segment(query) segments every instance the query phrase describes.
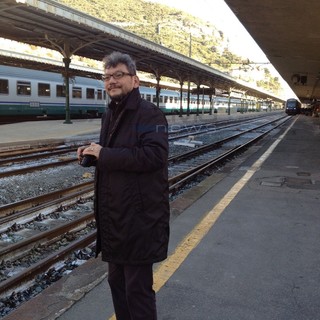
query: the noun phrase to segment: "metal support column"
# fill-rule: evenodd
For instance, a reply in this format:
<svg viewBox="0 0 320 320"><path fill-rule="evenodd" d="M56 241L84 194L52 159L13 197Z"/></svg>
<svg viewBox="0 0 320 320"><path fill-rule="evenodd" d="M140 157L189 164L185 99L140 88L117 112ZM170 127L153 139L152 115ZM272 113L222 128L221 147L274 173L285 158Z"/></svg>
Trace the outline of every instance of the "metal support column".
<svg viewBox="0 0 320 320"><path fill-rule="evenodd" d="M199 116L199 111L200 97L200 84L198 84L197 87L197 107L196 116Z"/></svg>
<svg viewBox="0 0 320 320"><path fill-rule="evenodd" d="M66 105L66 111L64 124L70 124L72 123L70 119L70 99L69 80L69 68L71 60L70 58L63 58L63 61L65 66L64 79L65 83Z"/></svg>
<svg viewBox="0 0 320 320"><path fill-rule="evenodd" d="M161 93L160 80L161 78L160 77L156 77L157 82L156 91L156 104L159 109L160 103L160 91Z"/></svg>
<svg viewBox="0 0 320 320"><path fill-rule="evenodd" d="M182 117L183 113L183 81L181 81L180 84L180 108L179 117Z"/></svg>

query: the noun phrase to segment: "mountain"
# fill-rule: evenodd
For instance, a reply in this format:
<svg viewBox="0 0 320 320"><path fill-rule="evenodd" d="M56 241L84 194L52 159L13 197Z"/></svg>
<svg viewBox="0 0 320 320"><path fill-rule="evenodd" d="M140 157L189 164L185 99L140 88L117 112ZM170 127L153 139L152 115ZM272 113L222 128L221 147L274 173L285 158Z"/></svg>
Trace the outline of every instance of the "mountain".
<svg viewBox="0 0 320 320"><path fill-rule="evenodd" d="M224 34L213 25L189 14L180 10L163 5L141 0L119 0L115 1L105 0L93 0L89 1L75 0L59 0L59 2L109 23L113 24L135 34L171 49L184 55L189 56L198 61L223 71L228 71L233 64L238 63L242 63L244 59L229 51L228 48L228 40L224 38Z"/></svg>
<svg viewBox="0 0 320 320"><path fill-rule="evenodd" d="M228 49L228 41L223 32L217 29L213 24L209 23L180 10L145 0L119 0L115 1L107 0L55 0L58 2L114 25L122 28L144 38L164 46L207 65L232 75L233 69L238 70L237 76L241 79L252 83L275 93L279 91L280 86L279 79L271 75L266 68L258 72L251 73L252 67L247 59L239 56Z"/></svg>

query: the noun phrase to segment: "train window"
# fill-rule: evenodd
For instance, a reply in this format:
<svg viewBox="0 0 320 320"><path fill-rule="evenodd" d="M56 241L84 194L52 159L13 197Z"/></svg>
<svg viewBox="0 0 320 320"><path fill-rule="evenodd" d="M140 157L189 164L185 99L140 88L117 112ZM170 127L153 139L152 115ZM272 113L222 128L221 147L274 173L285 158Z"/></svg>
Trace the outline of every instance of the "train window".
<svg viewBox="0 0 320 320"><path fill-rule="evenodd" d="M164 103L168 103L169 97L168 96L164 96Z"/></svg>
<svg viewBox="0 0 320 320"><path fill-rule="evenodd" d="M157 102L157 98L156 95L151 96L153 97L152 100L153 103L156 103Z"/></svg>
<svg viewBox="0 0 320 320"><path fill-rule="evenodd" d="M150 102L151 102L151 94L146 94L146 100Z"/></svg>
<svg viewBox="0 0 320 320"><path fill-rule="evenodd" d="M46 96L50 97L51 93L50 92L50 84L46 83L38 83L38 96Z"/></svg>
<svg viewBox="0 0 320 320"><path fill-rule="evenodd" d="M159 102L162 103L163 103L163 97L164 96L160 95Z"/></svg>
<svg viewBox="0 0 320 320"><path fill-rule="evenodd" d="M56 88L56 96L59 97L66 97L66 95L65 86L61 85L57 85Z"/></svg>
<svg viewBox="0 0 320 320"><path fill-rule="evenodd" d="M9 93L8 80L6 79L0 79L0 94L7 94Z"/></svg>
<svg viewBox="0 0 320 320"><path fill-rule="evenodd" d="M173 101L173 97L171 96L169 98L171 104Z"/></svg>
<svg viewBox="0 0 320 320"><path fill-rule="evenodd" d="M144 99L145 97L145 96L142 92L141 94L141 98Z"/></svg>
<svg viewBox="0 0 320 320"><path fill-rule="evenodd" d="M106 100L107 99L107 95L105 89L103 92L103 97L104 99L102 100Z"/></svg>
<svg viewBox="0 0 320 320"><path fill-rule="evenodd" d="M31 83L29 82L21 81L17 81L17 95L29 95L27 96L31 95Z"/></svg>
<svg viewBox="0 0 320 320"><path fill-rule="evenodd" d="M81 87L73 87L72 90L72 97L75 98L81 99L82 97L82 91Z"/></svg>
<svg viewBox="0 0 320 320"><path fill-rule="evenodd" d="M97 89L97 100L102 100L102 90L101 89Z"/></svg>
<svg viewBox="0 0 320 320"><path fill-rule="evenodd" d="M89 99L94 99L95 97L95 89L93 88L87 88L86 91L86 98Z"/></svg>
<svg viewBox="0 0 320 320"><path fill-rule="evenodd" d="M177 103L178 102L178 98L176 97L174 97L174 103Z"/></svg>

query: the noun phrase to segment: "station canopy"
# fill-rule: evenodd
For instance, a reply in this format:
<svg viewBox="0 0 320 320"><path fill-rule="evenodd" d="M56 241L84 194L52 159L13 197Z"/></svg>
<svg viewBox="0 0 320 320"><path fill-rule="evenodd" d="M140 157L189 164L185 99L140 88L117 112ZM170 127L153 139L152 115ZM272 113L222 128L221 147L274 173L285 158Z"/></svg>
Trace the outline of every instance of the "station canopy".
<svg viewBox="0 0 320 320"><path fill-rule="evenodd" d="M101 61L105 55L114 51L126 52L136 60L137 70L153 74L156 78L167 77L175 79L180 83L191 82L199 86L203 85L208 87L226 90L241 90L248 95L263 99L271 99L275 101L282 101L282 99L273 95L239 81L226 74L190 58L103 21L51 0L1 0L0 5L0 22L1 36L4 38L55 50L60 52L66 60L75 55ZM1 58L1 63L51 71L62 71L64 67L29 59L22 60L18 56L4 55ZM78 70L79 75L84 71Z"/></svg>
<svg viewBox="0 0 320 320"><path fill-rule="evenodd" d="M310 0L306 1L292 0L224 0L228 5L257 43L266 55L269 60L299 98L303 102L309 102L315 99L320 99L320 28L319 20L320 6L320 0Z"/></svg>

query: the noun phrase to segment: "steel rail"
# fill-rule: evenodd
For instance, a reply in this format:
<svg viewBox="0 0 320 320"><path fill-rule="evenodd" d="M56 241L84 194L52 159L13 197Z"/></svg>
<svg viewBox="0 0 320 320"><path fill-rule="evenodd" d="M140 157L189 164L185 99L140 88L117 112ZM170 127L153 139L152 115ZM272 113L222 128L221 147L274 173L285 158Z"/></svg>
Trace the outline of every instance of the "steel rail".
<svg viewBox="0 0 320 320"><path fill-rule="evenodd" d="M0 283L0 297L4 297L16 290L22 286L35 279L38 274L48 271L54 264L64 260L68 256L77 249L81 249L91 244L95 241L96 235L96 231L92 231L90 234L82 238L71 243L67 246L63 248L58 251L53 253L44 259L26 269L25 271L14 276Z"/></svg>
<svg viewBox="0 0 320 320"><path fill-rule="evenodd" d="M71 232L80 227L94 220L94 215L92 211L78 218L67 223L64 223L51 229L47 230L8 246L4 248L0 249L0 255L2 260L11 259L16 259L22 255L26 254L27 250L30 250L37 245L41 244L42 246L54 239L57 239L66 233ZM0 287L0 293L1 291L1 285Z"/></svg>
<svg viewBox="0 0 320 320"><path fill-rule="evenodd" d="M33 154L25 156L20 156L2 159L0 159L0 165L4 165L9 163L13 163L24 162L31 160L44 158L69 153L67 152L72 152L77 150L77 148L65 148L63 149L57 150L53 150L47 153L36 153L36 152Z"/></svg>
<svg viewBox="0 0 320 320"><path fill-rule="evenodd" d="M9 177L11 176L24 174L32 172L39 170L47 169L52 167L61 166L69 163L78 161L78 159L76 158L72 158L64 160L52 162L45 164L27 167L19 169L8 171L0 172L0 178Z"/></svg>
<svg viewBox="0 0 320 320"><path fill-rule="evenodd" d="M281 122L275 127L270 129L265 132L241 145L237 146L210 160L196 167L191 169L171 178L169 182L170 184L169 191L173 193L178 188L183 184L192 179L196 176L215 166L230 157L242 151L252 144L254 143L273 130L277 127L281 126L285 122L291 119L287 117L283 122Z"/></svg>
<svg viewBox="0 0 320 320"><path fill-rule="evenodd" d="M286 116L279 118L257 126L253 128L248 129L235 134L228 137L215 142L211 144L204 145L197 148L188 152L178 155L173 156L168 159L169 162L175 162L183 160L187 158L190 158L201 153L204 153L218 146L221 146L222 144L235 139L245 134L256 130L276 122L281 120L284 119L291 119Z"/></svg>
<svg viewBox="0 0 320 320"><path fill-rule="evenodd" d="M86 192L93 190L93 180L86 182L67 188L42 195L35 197L26 199L16 202L1 206L0 209L0 224L3 220L2 219L10 215L14 214L18 214L19 211L36 208L38 209L40 206L44 206L46 202L58 202L64 199L70 195L73 196L76 192L80 192L83 190Z"/></svg>

